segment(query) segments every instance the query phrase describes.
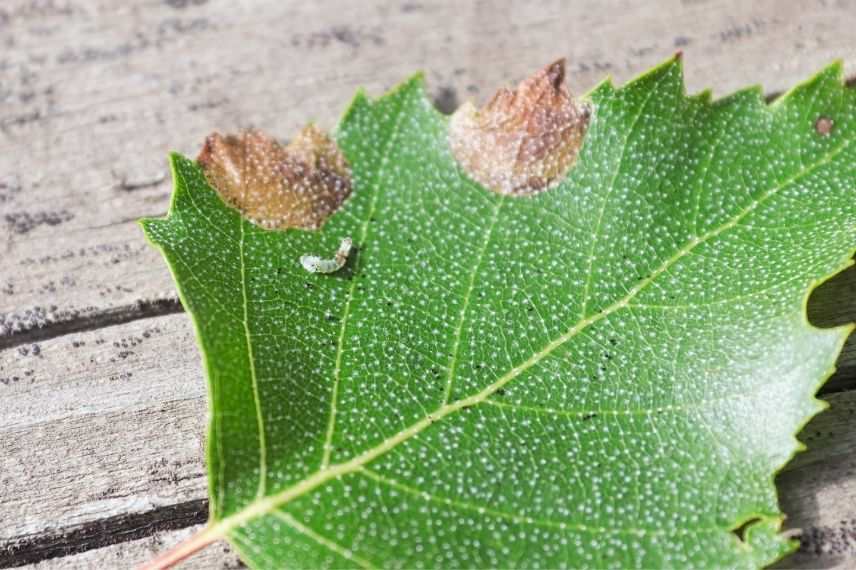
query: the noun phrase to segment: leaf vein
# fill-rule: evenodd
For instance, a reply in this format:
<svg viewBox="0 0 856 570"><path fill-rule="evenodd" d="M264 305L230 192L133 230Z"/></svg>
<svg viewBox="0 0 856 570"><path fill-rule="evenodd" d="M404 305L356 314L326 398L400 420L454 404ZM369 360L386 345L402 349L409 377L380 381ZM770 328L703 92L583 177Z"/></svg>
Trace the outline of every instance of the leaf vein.
<svg viewBox="0 0 856 570"><path fill-rule="evenodd" d="M468 278L467 288L464 295L457 324L454 331L451 355L448 367L448 377L442 404L447 404L451 396L459 355L461 338L471 296L476 284L476 278L479 272L500 213L506 197L502 195L494 201L491 217L475 260L472 265Z"/></svg>
<svg viewBox="0 0 856 570"><path fill-rule="evenodd" d="M344 352L345 335L357 283L356 279L352 279L343 313L338 337L334 371L334 378L331 396L330 412L327 430L322 448L321 471L329 467L332 451L332 442L335 430L337 410L338 393L341 380L342 357ZM406 105L404 100L400 104L389 136L379 158L380 165L373 179L365 187L371 187L376 185L378 181L382 180L389 153L399 132L402 119L404 118ZM379 197L381 193L380 188L375 188L371 200L366 217L361 221L359 237L356 241L358 248L363 248L368 235L368 230L370 221L374 215ZM358 250L357 264L361 261L362 252Z"/></svg>
<svg viewBox="0 0 856 570"><path fill-rule="evenodd" d="M711 532L722 532L723 528L715 527L660 529L649 529L637 527L609 527L594 525L587 525L556 520L539 518L511 513L497 509L451 498L424 491L383 475L369 468L361 467L358 472L378 483L416 497L422 500L438 503L463 511L487 514L518 523L557 529L562 531L581 532L595 534L625 534L638 536L651 535L697 534Z"/></svg>
<svg viewBox="0 0 856 570"><path fill-rule="evenodd" d="M341 557L355 562L363 568L368 569L379 568L377 566L360 557L355 555L348 549L299 522L296 518L289 514L277 509L272 512L272 515L288 525L294 530Z"/></svg>
<svg viewBox="0 0 856 570"><path fill-rule="evenodd" d="M622 169L630 139L634 133L639 122L648 104L653 98L659 84L668 76L664 74L646 96L639 109L629 126L627 135L624 139L614 174L611 178L610 183L602 200L595 226L588 255L586 277L582 298L580 314L580 318L585 318L589 298L595 252L598 244L601 225L608 203L616 185L616 181Z"/></svg>
<svg viewBox="0 0 856 570"><path fill-rule="evenodd" d="M373 447L341 463L330 465L297 483L274 494L263 497L246 506L243 510L223 519L218 523L219 531L224 533L235 527L264 514L310 492L328 481L362 469L369 463L422 432L445 417L466 408L483 402L500 389L545 358L587 327L628 306L635 297L680 260L700 245L718 236L736 225L753 211L783 189L792 185L833 160L849 146L850 141L845 141L815 162L762 193L728 221L698 237L694 238L668 258L646 278L630 289L625 296L598 312L577 322L566 331L492 383L471 396L448 403Z"/></svg>

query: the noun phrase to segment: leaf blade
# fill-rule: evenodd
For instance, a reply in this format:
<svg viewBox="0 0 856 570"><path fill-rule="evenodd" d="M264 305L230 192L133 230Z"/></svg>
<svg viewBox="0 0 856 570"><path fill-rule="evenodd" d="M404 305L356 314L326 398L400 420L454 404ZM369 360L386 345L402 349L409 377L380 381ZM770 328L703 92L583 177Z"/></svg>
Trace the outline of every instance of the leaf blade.
<svg viewBox="0 0 856 570"><path fill-rule="evenodd" d="M337 138L354 170L355 197L318 232L263 233L213 201L204 208L250 236L251 268L244 324L246 339L253 311L253 337L279 339L265 360L261 398L287 406L281 417L302 422L302 433L282 426L255 439L274 441L271 494L259 500L246 483L252 439L235 426L211 430L218 451L227 431L240 466L217 474L215 519L229 521L230 536L259 567L274 561L363 564L526 565L575 565L764 564L789 549L776 532L780 519L771 477L795 449L792 434L819 407L810 396L830 370L849 329L813 330L805 320L804 298L816 281L842 268L853 248L853 97L840 86L840 68L831 67L769 110L750 92L713 103L684 97L679 63L670 61L618 91L605 83L591 94L596 111L577 165L559 188L507 205L462 176L445 146L445 125L414 81L374 104L358 99L344 119ZM358 252L348 277L312 279L285 263L275 284L269 276L272 265L310 251L334 248L343 235L355 235ZM174 265L189 227L148 231ZM185 275L177 277L196 319L223 302L207 304ZM836 113L834 137L805 137L811 115ZM208 363L216 421L227 421L216 367ZM433 536L438 545L417 556L393 538ZM460 526L440 506L470 505L470 527ZM754 265L757 279L740 272L750 253L770 258ZM743 543L728 531L756 515ZM304 336L287 342L275 326L286 322ZM458 530L447 535L432 526L426 512ZM782 234L809 242L810 254L781 240ZM293 378L318 382L297 404L289 398L308 389ZM819 214L801 227L803 201ZM711 454L729 469L699 468ZM226 479L236 486L230 503L219 485ZM217 201L202 177L194 191ZM342 501L350 495L369 501L359 509ZM507 533L521 540L512 548L498 540ZM377 535L361 530L360 517L368 518ZM699 287L698 276L711 274L714 286ZM307 307L306 283L320 291ZM615 519L647 522L645 527L614 524ZM265 322L266 302L281 311ZM444 454L457 459L463 470L437 458ZM322 345L336 338L335 359ZM509 460L521 456L544 471ZM189 160L178 167L199 178ZM634 484L632 494L620 485L621 476ZM471 440L487 426L492 437ZM283 354L298 370L282 367ZM278 396L285 378L289 397ZM635 470L613 462L622 456ZM256 417L279 417L269 409ZM280 537L276 546L261 536ZM593 467L580 457L603 462ZM246 404L246 389L236 399Z"/></svg>

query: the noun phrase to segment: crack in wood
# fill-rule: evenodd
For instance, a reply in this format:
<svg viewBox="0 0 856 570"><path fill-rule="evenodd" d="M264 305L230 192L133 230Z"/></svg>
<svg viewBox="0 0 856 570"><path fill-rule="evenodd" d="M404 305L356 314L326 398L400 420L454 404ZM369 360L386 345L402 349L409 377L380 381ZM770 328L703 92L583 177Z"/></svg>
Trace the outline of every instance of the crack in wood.
<svg viewBox="0 0 856 570"><path fill-rule="evenodd" d="M90 331L104 327L124 324L137 320L185 312L178 298L172 297L148 300L139 300L132 304L115 307L87 314L81 311L59 311L55 318L43 323L35 319L19 319L19 329L0 336L0 351L39 341L44 341L68 334ZM0 314L0 323L6 316Z"/></svg>
<svg viewBox="0 0 856 570"><path fill-rule="evenodd" d="M141 513L123 514L105 518L85 524L62 528L29 537L20 538L10 542L0 543L0 568L17 567L59 557L67 556L94 549L151 536L156 533L164 531L177 530L206 522L208 517L208 499L197 499L177 504L161 507Z"/></svg>

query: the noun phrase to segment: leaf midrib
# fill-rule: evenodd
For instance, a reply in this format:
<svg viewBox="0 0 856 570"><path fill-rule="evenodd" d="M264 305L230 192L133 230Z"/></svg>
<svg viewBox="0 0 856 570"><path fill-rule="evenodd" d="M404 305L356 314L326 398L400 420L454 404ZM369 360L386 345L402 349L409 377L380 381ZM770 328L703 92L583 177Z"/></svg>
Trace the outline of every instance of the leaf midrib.
<svg viewBox="0 0 856 570"><path fill-rule="evenodd" d="M452 394L453 387L460 349L460 344L471 297L475 288L476 278L480 270L503 205L506 199L506 195L500 195L495 201L492 208L491 218L485 231L481 246L473 263L469 273L467 286L462 303L457 324L454 331L450 363L448 367L447 383L444 392L442 404L447 404Z"/></svg>
<svg viewBox="0 0 856 570"><path fill-rule="evenodd" d="M821 158L763 193L728 221L699 237L695 237L666 260L646 278L638 283L622 298L596 313L582 319L539 351L495 381L474 395L442 405L433 412L372 448L344 462L330 465L307 477L298 483L275 494L262 497L247 505L242 510L220 520L211 529L215 535L224 536L232 529L261 516L269 514L281 506L312 491L319 486L333 479L362 470L365 465L425 430L434 423L462 409L481 404L489 397L542 360L583 330L625 307L642 291L677 262L689 254L697 247L720 235L736 225L775 194L829 163L849 146L850 141L846 140Z"/></svg>

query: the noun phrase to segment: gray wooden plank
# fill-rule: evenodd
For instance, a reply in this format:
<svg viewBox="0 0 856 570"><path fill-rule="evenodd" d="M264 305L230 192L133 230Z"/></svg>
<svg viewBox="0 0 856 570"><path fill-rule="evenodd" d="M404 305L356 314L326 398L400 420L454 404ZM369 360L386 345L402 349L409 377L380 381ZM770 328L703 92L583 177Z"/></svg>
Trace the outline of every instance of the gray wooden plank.
<svg viewBox="0 0 856 570"><path fill-rule="evenodd" d="M201 366L189 319L185 314L180 314L136 321L122 325L58 337L42 343L27 344L0 352L0 391L4 405L0 425L4 431L33 429L50 421L114 413L132 413L176 401L201 398L204 394Z"/></svg>
<svg viewBox="0 0 856 570"><path fill-rule="evenodd" d="M20 541L104 518L143 513L159 507L205 496L202 445L206 408L201 366L188 318L182 314L137 321L120 326L60 337L37 345L28 345L0 352L0 387L3 403L3 417L0 435L0 500L4 523L0 527L0 542Z"/></svg>
<svg viewBox="0 0 856 570"><path fill-rule="evenodd" d="M466 97L480 97L562 54L570 58L571 86L584 91L609 72L621 82L681 48L691 91L710 85L720 94L759 81L769 93L789 87L835 57L844 57L850 74L856 69L856 40L852 35L852 6L846 2L743 2L577 3L572 11L558 2L478 3L351 3L209 2L74 0L58 3L11 0L0 4L0 238L0 336L47 324L87 321L92 327L174 307L174 288L158 255L145 244L133 219L164 212L168 201L164 156L170 148L194 155L206 132L258 125L286 138L309 117L330 127L359 84L376 94L420 68L426 69L432 94L448 109ZM30 343L0 354L0 388L5 394L0 430L0 483L12 482L2 495L3 536L19 540L127 514L144 514L205 496L200 449L205 408L200 368L185 317L169 316L67 336L41 343L37 355ZM779 480L790 523L816 530L802 567L853 563L852 531L842 521L852 520L854 470L843 450L852 450L852 438L842 427L824 456L800 466L825 439L818 439ZM838 293L812 297L816 323L829 325L852 320L856 285L853 271L827 286ZM75 567L126 565L114 556L149 542L145 539L54 560ZM840 362L843 379L856 361L852 342ZM66 469L58 469L51 457L63 457ZM188 566L210 568L202 557ZM39 485L49 489L37 505ZM838 404L816 421L837 413Z"/></svg>
<svg viewBox="0 0 856 570"><path fill-rule="evenodd" d="M155 528L185 506L206 496L203 447L206 411L204 382L188 316L179 314L140 320L113 327L67 335L39 343L0 352L0 387L3 404L3 420L0 430L0 507L3 516L0 544L47 549L99 522L110 521L102 530L105 537L135 536ZM856 545L845 540L856 514L856 432L851 428L856 414L856 390L827 395L832 407L812 421L799 437L809 445L809 451L798 455L778 480L788 526L808 529L812 534L801 557L811 563L856 563ZM69 566L95 555L67 557ZM114 545L104 552L119 556L123 547Z"/></svg>
<svg viewBox="0 0 856 570"><path fill-rule="evenodd" d="M798 454L776 480L780 495L780 504L787 517L785 528L802 529L800 551L775 566L779 568L856 568L856 429L856 391L828 395L825 399L831 404L829 409L819 415L804 428L799 437L808 447L807 451Z"/></svg>
<svg viewBox="0 0 856 570"><path fill-rule="evenodd" d="M62 3L7 0L0 7L0 185L0 336L60 323L82 322L78 329L99 326L98 315L112 315L106 322L121 322L151 308L158 299L175 299L173 285L157 254L144 241L134 219L166 212L169 194L165 157L172 148L194 156L207 132L256 125L287 138L310 118L331 127L359 84L377 94L421 68L426 70L431 92L446 109L469 97L481 98L559 56L569 57L571 86L582 92L610 73L622 82L680 49L684 51L687 82L692 91L711 85L719 95L748 84L761 83L768 92L782 90L805 78L836 57L844 58L848 72L856 72L856 37L852 33L852 6L849 2L763 0L627 2L580 1L572 5L557 1L443 2L239 2L67 0Z"/></svg>

